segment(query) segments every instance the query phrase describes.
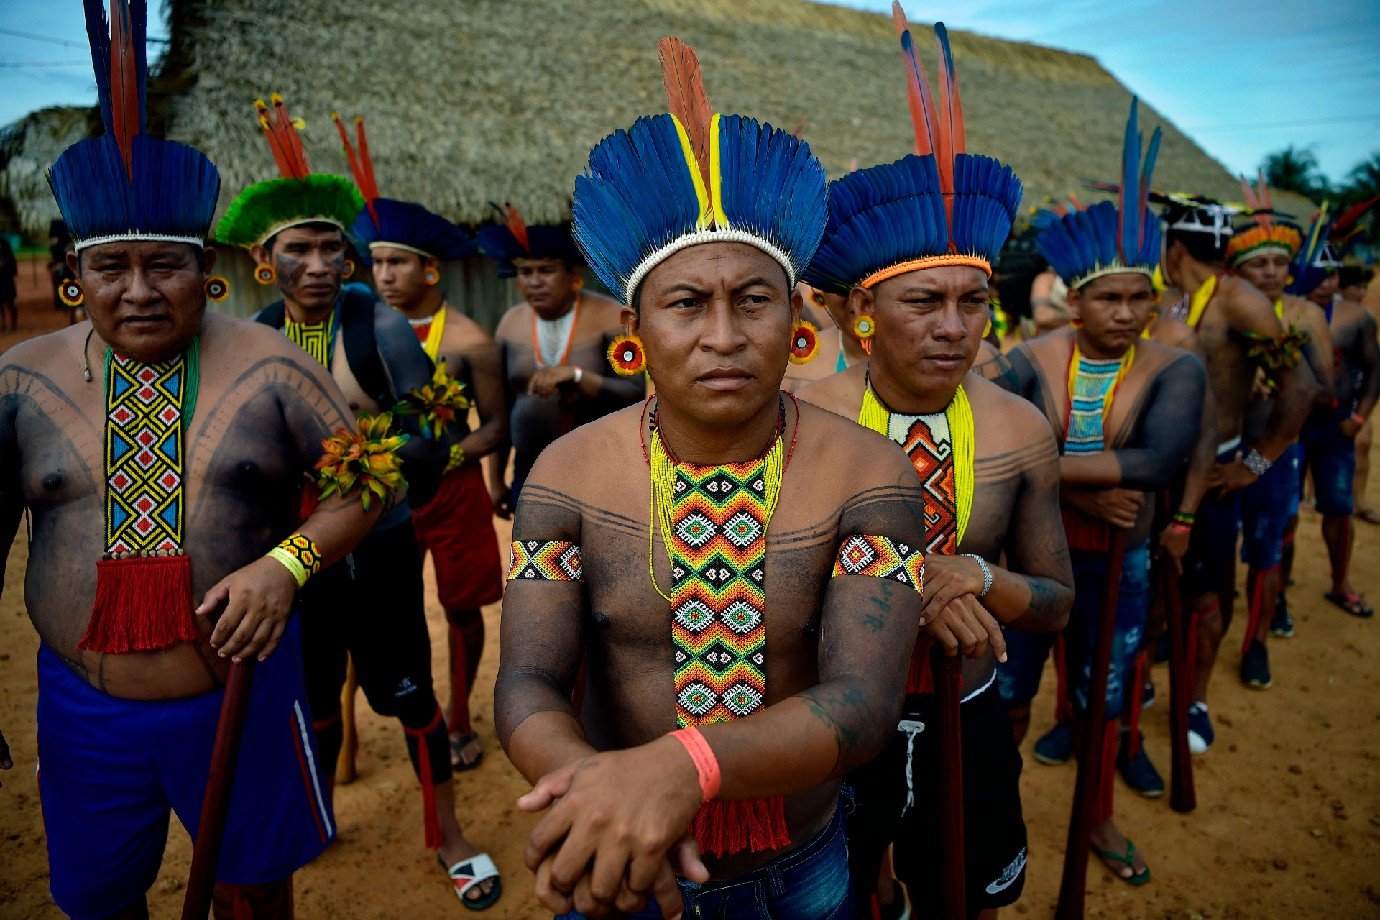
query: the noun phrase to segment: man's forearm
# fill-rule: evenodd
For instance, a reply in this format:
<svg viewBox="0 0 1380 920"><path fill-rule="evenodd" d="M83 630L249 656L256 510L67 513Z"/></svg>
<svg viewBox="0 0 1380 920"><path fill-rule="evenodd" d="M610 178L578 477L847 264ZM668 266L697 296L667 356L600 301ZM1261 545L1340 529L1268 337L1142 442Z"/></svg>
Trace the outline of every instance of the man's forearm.
<svg viewBox="0 0 1380 920"><path fill-rule="evenodd" d="M529 782L534 784L544 775L597 752L587 743L577 720L567 707L567 711L545 710L532 713L508 735L504 747L511 761Z"/></svg>
<svg viewBox="0 0 1380 920"><path fill-rule="evenodd" d="M386 503L374 501L366 512L358 496L345 497L334 495L318 504L310 517L296 531L309 538L316 546L322 560L322 568L326 568L342 559L365 538L384 512Z"/></svg>
<svg viewBox="0 0 1380 920"><path fill-rule="evenodd" d="M1059 460L1061 485L1073 488L1112 488L1120 486L1122 477L1121 466L1114 451L1104 451L1094 454L1063 456Z"/></svg>
<svg viewBox="0 0 1380 920"><path fill-rule="evenodd" d="M483 421L479 426L459 442L459 447L463 452L467 461L475 461L492 454L506 443L506 427L503 416L499 415Z"/></svg>
<svg viewBox="0 0 1380 920"><path fill-rule="evenodd" d="M1003 625L1026 632L1044 633L1060 631L1067 624L1068 612L1072 599L1072 591L1051 578L1027 576L1012 572L1002 567L989 564L993 577L992 589L979 602Z"/></svg>
<svg viewBox="0 0 1380 920"><path fill-rule="evenodd" d="M1311 372L1300 363L1281 378L1279 390L1263 433L1254 447L1268 460L1273 462L1297 439L1303 424L1311 409L1314 396L1314 385Z"/></svg>

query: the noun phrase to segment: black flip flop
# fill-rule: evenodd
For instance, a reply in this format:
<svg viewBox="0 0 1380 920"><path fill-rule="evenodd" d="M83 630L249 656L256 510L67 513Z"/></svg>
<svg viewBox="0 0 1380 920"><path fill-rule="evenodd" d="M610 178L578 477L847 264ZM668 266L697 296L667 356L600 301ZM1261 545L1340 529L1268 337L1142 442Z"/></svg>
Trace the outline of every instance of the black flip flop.
<svg viewBox="0 0 1380 920"><path fill-rule="evenodd" d="M457 736L453 735L449 737L450 753L452 768L454 772L465 772L476 768L483 762L484 754L482 748L474 760L467 762L463 761L462 754L466 747L479 739L476 732L467 732Z"/></svg>

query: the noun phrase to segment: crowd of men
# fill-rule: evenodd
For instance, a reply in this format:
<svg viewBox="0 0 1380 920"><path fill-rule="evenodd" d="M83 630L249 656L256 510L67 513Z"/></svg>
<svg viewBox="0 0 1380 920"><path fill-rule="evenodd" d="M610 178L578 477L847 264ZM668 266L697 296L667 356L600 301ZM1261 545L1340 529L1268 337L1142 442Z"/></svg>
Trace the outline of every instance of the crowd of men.
<svg viewBox="0 0 1380 920"><path fill-rule="evenodd" d="M1184 744L1201 756L1215 742L1207 688L1234 609L1238 543L1248 570L1240 681L1271 687L1267 641L1294 635L1286 592L1304 475L1309 473L1332 568L1328 600L1353 617L1372 615L1350 578L1356 445L1380 394L1376 321L1356 300L1367 277L1341 263L1357 212L1290 224L1258 183L1235 205L1153 191L1159 132L1145 145L1132 99L1116 201L1052 206L1033 220L1047 272L1029 292L1044 330L1003 354L992 334L994 272L1018 215L1022 184L1010 167L968 150L947 32L936 25L939 82L931 85L903 13L896 12L916 153L829 181L804 140L744 116L714 112L693 50L673 38L659 45L669 107L601 140L575 184L570 224L529 225L513 205L474 235L418 204L381 196L362 125L336 120L353 176L316 174L281 98L255 105L275 175L238 192L214 227L220 176L205 154L145 132L144 0L86 0L105 134L65 150L49 176L74 244L61 297L90 319L12 348L0 369L0 507L8 545L26 512L33 521L24 599L39 636L41 794L54 902L73 918L145 917L173 810L199 844L216 839L216 917L291 917L293 874L332 843L334 764L353 757L343 703L358 682L376 713L397 719L418 783L423 836L464 908L482 912L503 897L499 867L461 828L455 778L486 756L469 714L485 633L481 607L503 601L494 715L505 754L533 786L519 807L541 815L523 854L540 900L555 916L819 918L991 915L1021 897L1028 857L1018 750L1050 651L1058 669L1059 723L1034 744L1041 764L1086 758L1088 840L1099 861L1130 886L1150 882L1150 862L1113 818L1114 775L1146 797L1165 792L1137 722L1153 691L1147 665L1180 597L1185 607ZM479 250L523 295L491 335L441 292L445 265ZM247 321L207 307L234 298L208 242L242 249L282 297ZM449 701L434 688L421 566L429 552L449 633ZM493 516L513 520L506 583ZM228 760L216 736L239 712L238 755ZM369 256L373 287L352 280L351 247ZM218 801L211 775L234 775Z"/></svg>

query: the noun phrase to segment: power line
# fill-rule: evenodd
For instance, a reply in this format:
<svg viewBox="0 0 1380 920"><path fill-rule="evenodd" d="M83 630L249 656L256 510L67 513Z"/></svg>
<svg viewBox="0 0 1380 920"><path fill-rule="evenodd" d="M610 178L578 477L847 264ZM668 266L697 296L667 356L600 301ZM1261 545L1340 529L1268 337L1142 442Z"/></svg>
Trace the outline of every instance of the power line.
<svg viewBox="0 0 1380 920"><path fill-rule="evenodd" d="M11 69L42 68L57 68L77 66L90 66L91 60L83 60L50 62L38 61L0 62L0 68Z"/></svg>
<svg viewBox="0 0 1380 920"><path fill-rule="evenodd" d="M0 26L0 34L66 47L84 49L88 47L87 43L6 28ZM165 44L170 40L166 37L154 36L146 36L146 41L152 43Z"/></svg>
<svg viewBox="0 0 1380 920"><path fill-rule="evenodd" d="M1380 112L1371 114L1339 116L1284 122L1268 122L1228 125L1214 125L1183 128L1184 131L1203 132L1269 129L1283 129L1300 127L1342 124L1352 124L1380 119Z"/></svg>

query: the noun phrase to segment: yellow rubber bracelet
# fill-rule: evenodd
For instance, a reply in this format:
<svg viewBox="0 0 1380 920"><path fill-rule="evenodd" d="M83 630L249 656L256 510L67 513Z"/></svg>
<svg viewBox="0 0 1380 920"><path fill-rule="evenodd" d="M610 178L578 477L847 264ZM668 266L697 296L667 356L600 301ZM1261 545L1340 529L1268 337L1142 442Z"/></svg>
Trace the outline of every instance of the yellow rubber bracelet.
<svg viewBox="0 0 1380 920"><path fill-rule="evenodd" d="M305 585L309 578L320 570L322 561L319 549L311 539L300 533L293 533L267 554L284 566L294 576L299 588Z"/></svg>
<svg viewBox="0 0 1380 920"><path fill-rule="evenodd" d="M275 547L267 555L278 562L293 576L299 588L305 585L309 577L307 571L295 557L280 547Z"/></svg>

